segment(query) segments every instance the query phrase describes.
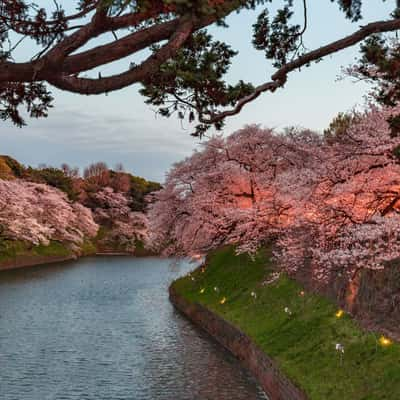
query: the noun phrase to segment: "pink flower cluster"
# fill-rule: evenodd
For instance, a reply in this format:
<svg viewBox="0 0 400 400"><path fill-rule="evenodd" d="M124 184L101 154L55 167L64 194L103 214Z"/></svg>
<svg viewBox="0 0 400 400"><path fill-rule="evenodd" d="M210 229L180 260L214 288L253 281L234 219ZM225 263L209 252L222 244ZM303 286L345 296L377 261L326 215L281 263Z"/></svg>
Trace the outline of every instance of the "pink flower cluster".
<svg viewBox="0 0 400 400"><path fill-rule="evenodd" d="M400 256L400 217L397 210L400 204L400 139L391 135L391 130L387 121L390 116L400 114L400 109L369 107L339 137L326 141L322 136L307 130L290 129L278 134L271 129L249 126L226 138L220 136L214 137L204 144L202 149L173 167L162 190L154 194L149 209L151 240L154 247L165 249L166 253L198 254L226 244L235 244L239 252L254 252L266 242L275 241L275 254L284 270L292 274L304 266L304 259L308 262L317 281L326 282L336 273L351 278L360 268L380 269L385 267L387 261Z"/></svg>
<svg viewBox="0 0 400 400"><path fill-rule="evenodd" d="M69 201L64 193L47 185L28 182L21 180L0 180L0 237L4 239L27 241L35 245L43 244L48 245L51 240L71 243L72 246L80 245L86 237L92 237L96 235L98 226L93 219L91 211L80 204Z"/></svg>
<svg viewBox="0 0 400 400"><path fill-rule="evenodd" d="M97 222L110 228L110 229L103 241L118 243L119 246L129 251L134 251L136 246L137 241L147 244L149 239L148 234L147 219L144 213L138 212L132 212L129 206L129 199L124 193L115 192L111 187L107 187L94 194L94 199L97 205L94 211L94 217Z"/></svg>

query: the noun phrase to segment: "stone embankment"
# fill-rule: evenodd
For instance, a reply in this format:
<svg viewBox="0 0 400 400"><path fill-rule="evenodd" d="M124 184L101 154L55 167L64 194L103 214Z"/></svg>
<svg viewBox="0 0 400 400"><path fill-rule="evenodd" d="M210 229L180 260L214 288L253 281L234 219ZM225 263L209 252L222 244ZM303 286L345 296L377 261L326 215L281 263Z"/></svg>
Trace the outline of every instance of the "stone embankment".
<svg viewBox="0 0 400 400"><path fill-rule="evenodd" d="M193 322L207 332L218 342L233 354L252 373L268 396L270 400L307 400L308 398L305 393L283 375L274 361L254 344L251 339L237 328L208 309L197 303L191 303L177 293L171 285L169 292L170 296L170 300L175 307Z"/></svg>
<svg viewBox="0 0 400 400"><path fill-rule="evenodd" d="M30 267L40 265L68 261L77 259L78 256L74 254L59 256L41 256L21 255L8 260L0 262L0 271L26 267Z"/></svg>

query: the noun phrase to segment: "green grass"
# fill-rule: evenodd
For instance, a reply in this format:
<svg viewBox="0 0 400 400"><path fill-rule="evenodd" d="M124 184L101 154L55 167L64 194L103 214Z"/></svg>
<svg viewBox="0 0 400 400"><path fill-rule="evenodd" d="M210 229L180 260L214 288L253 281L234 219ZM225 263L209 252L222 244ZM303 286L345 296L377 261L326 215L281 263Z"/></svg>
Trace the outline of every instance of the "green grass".
<svg viewBox="0 0 400 400"><path fill-rule="evenodd" d="M33 247L32 250L33 254L36 254L42 256L67 256L71 254L71 250L65 247L62 243L53 241L47 246L41 245Z"/></svg>
<svg viewBox="0 0 400 400"><path fill-rule="evenodd" d="M204 274L199 268L189 276L177 280L174 284L175 289L188 300L204 305L235 325L253 339L267 354L275 359L283 372L294 382L305 391L311 400L400 400L400 344L395 343L387 347L380 346L377 341L380 335L365 332L347 315L341 318L334 316L338 308L325 298L308 293L301 297L302 286L284 276L270 285L262 286L261 282L267 278L273 268L266 251L259 253L253 261L246 255L235 256L233 249L227 248L210 254ZM345 346L345 352L342 363L334 347L337 342ZM286 306L292 311L291 317L284 310ZM250 295L253 290L257 295L256 300ZM226 303L221 305L220 300L226 296ZM219 288L217 293L213 287ZM204 293L199 293L204 287Z"/></svg>
<svg viewBox="0 0 400 400"><path fill-rule="evenodd" d="M97 233L96 237L92 240L97 243L98 242L102 240L109 234L110 230L111 229L104 226L100 226Z"/></svg>
<svg viewBox="0 0 400 400"><path fill-rule="evenodd" d="M85 240L81 246L82 255L85 256L93 255L96 254L97 250L97 248L95 244L90 240Z"/></svg>
<svg viewBox="0 0 400 400"><path fill-rule="evenodd" d="M64 244L60 242L53 241L47 246L41 245L37 246L21 241L0 240L0 263L6 263L14 261L16 257L68 257L74 253ZM98 235L93 240L85 240L80 247L80 255L85 256L93 255L102 250L103 247L98 243L107 236L110 230L105 227L100 227ZM139 257L146 256L155 255L155 254L147 250L142 242L137 241L136 246L135 255ZM111 244L105 249L117 252L125 252L126 248L116 242Z"/></svg>
<svg viewBox="0 0 400 400"><path fill-rule="evenodd" d="M24 243L20 241L0 241L0 262L4 262L15 258L16 254L20 254L27 250Z"/></svg>
<svg viewBox="0 0 400 400"><path fill-rule="evenodd" d="M47 246L42 245L36 246L32 246L25 243L21 241L2 241L0 244L0 262L5 262L14 260L17 256L42 257L56 257L54 256L61 257L68 256L72 254L71 250L65 247L62 243L53 241Z"/></svg>

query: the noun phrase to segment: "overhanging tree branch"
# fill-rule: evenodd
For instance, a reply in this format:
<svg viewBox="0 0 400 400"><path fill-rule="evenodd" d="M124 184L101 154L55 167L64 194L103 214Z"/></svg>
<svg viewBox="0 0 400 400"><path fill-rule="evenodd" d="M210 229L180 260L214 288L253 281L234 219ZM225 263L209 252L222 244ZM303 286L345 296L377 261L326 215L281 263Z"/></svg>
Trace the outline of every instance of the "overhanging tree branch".
<svg viewBox="0 0 400 400"><path fill-rule="evenodd" d="M163 62L174 56L179 49L190 35L194 26L193 19L189 17L183 18L176 31L171 37L171 39L155 53L146 59L142 64L123 73L105 78L95 79L91 79L79 78L72 76L57 75L56 77L49 79L49 82L60 89L82 94L100 94L120 89L142 80L154 73Z"/></svg>
<svg viewBox="0 0 400 400"><path fill-rule="evenodd" d="M53 10L42 8L29 0L3 0L0 4L0 117L20 125L24 123L19 113L20 105L36 109L32 116L45 116L53 98L46 88L46 82L60 89L88 95L106 93L137 83L144 85L141 93L147 98L146 102L156 106L162 115L169 116L173 114L192 123L197 119L200 124L196 128L200 135L210 126L220 129L225 118L239 113L244 106L266 92L273 92L284 86L290 73L324 57L354 45L375 34L394 31L400 28L400 9L395 9L390 20L374 22L364 26L352 34L315 50L299 55L299 51L303 48L303 35L309 26L307 0L302 0L303 24L293 24L294 2L285 0L274 16L266 9L262 11L253 27L253 44L257 50L261 50L276 69L270 81L255 87L250 83L240 81L235 85L228 84L224 78L236 53L227 43L214 40L203 28L216 23L224 24L224 18L232 12L270 4L279 0L128 0L124 1L106 0L77 0L77 11L67 15L59 3L55 0ZM145 61L121 73L105 77L97 70L98 79L82 74L128 57L148 48L152 53ZM13 55L17 43L25 38L33 40L36 44L34 56L27 62L15 62ZM352 22L361 19L361 0L335 0ZM100 44L93 40L104 34L114 34L105 38L108 42ZM117 37L115 31L129 31ZM135 65L127 60L129 66Z"/></svg>
<svg viewBox="0 0 400 400"><path fill-rule="evenodd" d="M306 66L310 63L321 59L326 56L355 45L359 43L370 35L380 33L395 31L400 29L400 19L393 19L395 20L381 21L368 24L352 34L329 44L307 53L288 63L283 66L272 75L271 81L258 86L254 90L250 95L246 96L239 100L233 109L211 115L209 118L201 118L200 122L207 124L214 124L230 116L238 114L244 106L257 98L264 92L273 92L277 89L284 86L287 80L288 74L299 68Z"/></svg>

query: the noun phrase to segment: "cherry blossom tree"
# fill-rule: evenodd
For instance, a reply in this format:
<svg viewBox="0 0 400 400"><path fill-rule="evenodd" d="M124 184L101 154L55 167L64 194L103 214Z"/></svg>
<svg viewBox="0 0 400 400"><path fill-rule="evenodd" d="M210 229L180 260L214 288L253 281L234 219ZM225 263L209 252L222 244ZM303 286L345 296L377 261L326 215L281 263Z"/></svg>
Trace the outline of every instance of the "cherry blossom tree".
<svg viewBox="0 0 400 400"><path fill-rule="evenodd" d="M150 205L149 215L154 245L164 248L165 252L202 253L225 244L234 244L239 252L254 252L266 242L274 241L275 255L281 268L292 276L309 267L313 280L319 286L328 284L340 276L352 284L364 269L384 269L389 260L400 257L399 225L400 191L400 139L392 134L390 117L399 113L399 108L369 105L365 112L341 125L341 133L336 137L325 138L307 130L290 129L280 133L254 126L246 127L227 138L215 137L203 145L203 149L175 166L167 176L165 187L155 194L155 202Z"/></svg>
<svg viewBox="0 0 400 400"><path fill-rule="evenodd" d="M181 252L203 252L220 245L228 243L236 243L248 250L258 247L260 241L265 240L290 219L289 211L291 207L286 198L286 193L278 191L274 185L279 175L283 175L291 168L306 168L309 161L307 155L322 140L307 130L300 133L293 130L283 135L275 135L272 130L262 129L256 126L249 126L227 138L216 137L205 143L202 151L194 153L193 156L180 163L169 173L164 189L155 194L156 201L150 205L149 210L151 231L155 245L170 242L172 246L171 251L176 251L179 244Z"/></svg>
<svg viewBox="0 0 400 400"><path fill-rule="evenodd" d="M399 138L393 136L390 124L390 116L399 112L398 107L382 108L371 106L364 114L360 114L335 143L323 146L325 155L324 163L317 170L320 176L314 185L313 194L307 201L308 211L298 216L293 227L282 234L277 243L277 257L289 272L294 273L304 266L305 259L311 262L312 272L316 281L327 284L341 275L350 282L350 287L359 280L361 271L365 269L384 269L390 260L400 257L399 227L400 171L398 152L400 143ZM353 293L358 288L352 287Z"/></svg>
<svg viewBox="0 0 400 400"><path fill-rule="evenodd" d="M0 225L1 229L0 236L3 239L27 241L35 245L47 245L52 241L60 241L71 245L75 249L83 243L84 239L94 237L98 229L98 225L94 222L91 211L80 204L69 201L66 195L59 190L43 184L39 184L18 180L0 180Z"/></svg>
<svg viewBox="0 0 400 400"><path fill-rule="evenodd" d="M110 244L117 244L118 247L131 252L135 250L138 241L146 245L148 244L148 236L147 219L144 213L138 212L133 212L129 206L129 199L126 194L115 192L111 187L107 187L92 195L92 200L97 205L94 209L94 217L96 222L107 228L106 234L101 240L101 244L105 245Z"/></svg>

